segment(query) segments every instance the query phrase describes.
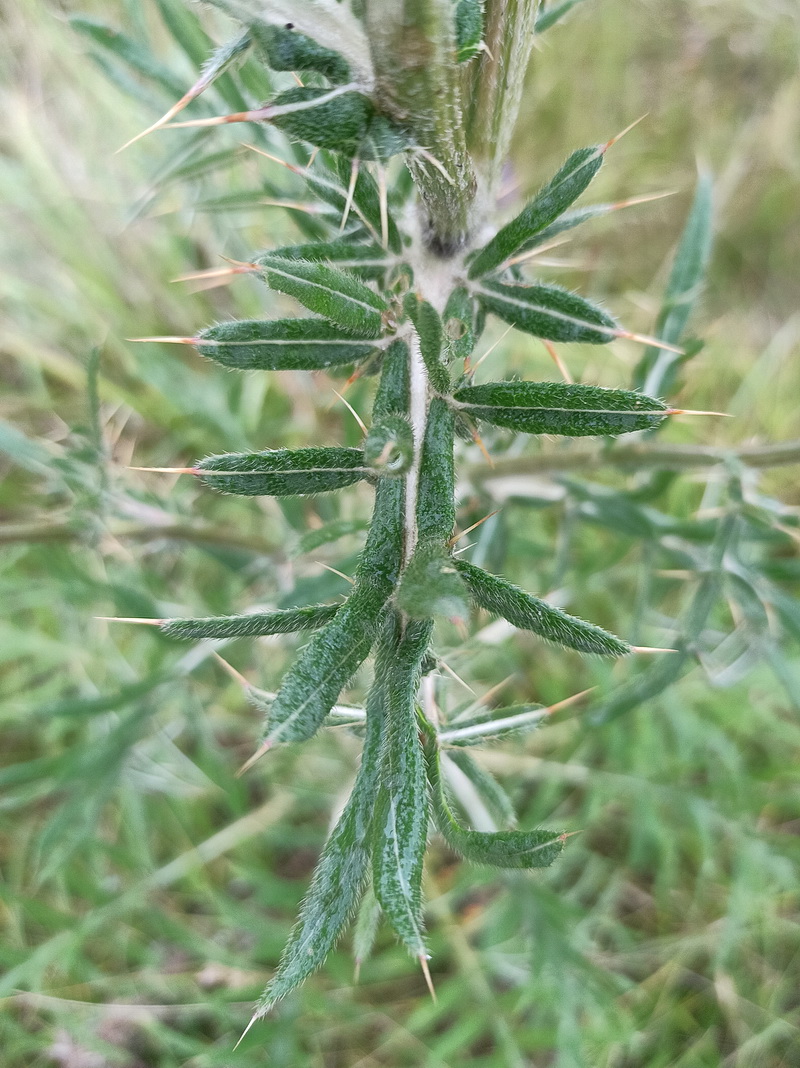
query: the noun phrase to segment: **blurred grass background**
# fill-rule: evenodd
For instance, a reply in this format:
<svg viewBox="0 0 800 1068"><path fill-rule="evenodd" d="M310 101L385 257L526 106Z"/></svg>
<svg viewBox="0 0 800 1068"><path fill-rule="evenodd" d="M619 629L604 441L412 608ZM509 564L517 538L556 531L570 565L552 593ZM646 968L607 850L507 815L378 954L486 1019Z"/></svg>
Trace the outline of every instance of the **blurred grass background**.
<svg viewBox="0 0 800 1068"><path fill-rule="evenodd" d="M128 343L126 336L190 334L213 319L290 309L247 279L202 293L170 279L282 241L296 232L281 212L247 198L264 167L244 151L230 171L201 181L156 180L181 135L158 133L118 157L113 150L160 114L168 99L132 73L111 79L67 18L88 13L154 44L177 96L191 83L205 40L194 36L186 55L164 26L182 10L178 2L2 2L1 288L3 304L0 421L0 564L3 761L0 770L1 1043L3 1068L220 1066L555 1065L559 1068L789 1068L800 1063L798 882L800 661L797 655L797 466L774 467L747 483L772 519L757 559L784 599L754 638L752 614L721 598L708 638L717 651L663 694L604 726L591 725L591 700L520 745L493 750L484 760L509 787L524 826L554 822L583 832L549 873L504 878L461 864L434 842L427 873L435 1005L411 961L384 934L354 987L348 944L233 1055L230 1049L278 957L335 809L353 775L359 743L336 732L271 755L242 780L233 773L252 750L260 723L206 647L177 646L148 629L106 624L93 617L211 614L336 597L345 584L322 565L352 570L368 494L287 504L213 497L187 480L128 471L128 464L181 465L206 452L315 442L356 444L359 432L322 375L235 376L201 363L191 350ZM573 147L606 139L646 111L649 117L612 151L592 200L674 190L675 196L609 217L553 253L552 277L601 298L633 328L650 331L701 160L716 175L717 231L709 285L693 326L708 344L686 368L678 401L686 407L724 409L736 418L674 423L666 440L720 446L800 438L798 255L800 251L800 13L794 0L587 0L534 53L508 190L533 191ZM644 644L662 645L681 603L681 575L638 512L602 515L600 488L636 490L638 475L595 475L590 504L559 478L517 479L501 493L507 504L473 551L536 593L557 590L562 604ZM637 669L603 667L479 625L466 643L446 632L438 640L447 660L481 694L505 678L502 701L557 701L591 684L605 692ZM719 505L723 474L693 470L661 486L656 507L681 522ZM294 638L231 644L223 655L260 686L274 689L293 652ZM620 343L610 352L577 347L564 353L574 376L625 386L640 350ZM492 374L552 375L548 356L532 339L509 335L486 362ZM214 132L210 148L237 150L243 134ZM462 506L461 526L483 513L475 491ZM439 683L444 705L463 701L456 682ZM217 41L225 28L213 16L204 23ZM356 409L371 387L367 382L350 393ZM515 452L532 457L540 446L527 440Z"/></svg>

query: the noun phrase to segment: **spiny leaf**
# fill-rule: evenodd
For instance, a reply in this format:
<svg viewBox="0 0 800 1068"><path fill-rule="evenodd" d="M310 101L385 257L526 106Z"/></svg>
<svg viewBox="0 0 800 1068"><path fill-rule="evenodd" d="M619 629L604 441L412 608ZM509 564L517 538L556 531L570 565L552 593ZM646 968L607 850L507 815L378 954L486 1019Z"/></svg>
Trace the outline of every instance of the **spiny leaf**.
<svg viewBox="0 0 800 1068"><path fill-rule="evenodd" d="M356 91L345 92L334 96L331 90L298 86L281 94L271 102L269 121L289 136L319 147L341 152L351 157L357 153L367 133L374 109L369 98Z"/></svg>
<svg viewBox="0 0 800 1068"><path fill-rule="evenodd" d="M493 575L466 561L456 560L456 566L476 604L494 615L502 616L516 627L532 631L541 637L556 644L588 653L618 657L632 652L629 644L597 626L574 617L530 594L504 579Z"/></svg>
<svg viewBox="0 0 800 1068"><path fill-rule="evenodd" d="M467 591L450 554L439 539L427 539L419 542L404 571L397 594L397 606L411 618L422 619L440 616L453 620L465 620L468 614Z"/></svg>
<svg viewBox="0 0 800 1068"><path fill-rule="evenodd" d="M536 19L535 26L535 33L541 34L563 19L567 14L583 0L563 0L563 2L554 4L548 4L546 8L540 11Z"/></svg>
<svg viewBox="0 0 800 1068"><path fill-rule="evenodd" d="M394 264L394 258L388 256L387 251L375 244L355 243L347 238L328 242L319 241L299 245L282 247L270 251L267 255L288 259L304 260L308 262L327 262L363 278L378 279L383 277L387 268ZM254 262L258 263L260 258L256 257Z"/></svg>
<svg viewBox="0 0 800 1068"><path fill-rule="evenodd" d="M378 337L383 329L383 315L388 312L388 305L380 296L353 276L325 264L282 259L274 256L264 256L261 263L264 278L270 287L292 296L312 311L336 323L359 337Z"/></svg>
<svg viewBox="0 0 800 1068"><path fill-rule="evenodd" d="M367 338L362 340L323 319L297 318L270 321L258 320L245 320L220 323L201 331L196 342L199 353L225 366L241 370L315 370L354 362L365 358L375 351L375 343Z"/></svg>
<svg viewBox="0 0 800 1068"><path fill-rule="evenodd" d="M345 59L340 55L332 50L322 46L312 39L286 26L275 26L265 27L255 24L253 31L254 36L266 54L269 65L276 71L302 71L311 70L323 75L334 83L347 81L350 75L350 69Z"/></svg>
<svg viewBox="0 0 800 1068"><path fill-rule="evenodd" d="M364 463L378 475L392 477L397 477L406 473L413 463L414 453L413 431L408 418L400 415L387 415L371 427L364 443Z"/></svg>
<svg viewBox="0 0 800 1068"><path fill-rule="evenodd" d="M449 404L442 398L434 398L430 403L421 457L417 503L417 526L420 540L433 539L448 540L452 534L455 523L453 443L454 429L454 413Z"/></svg>
<svg viewBox="0 0 800 1068"><path fill-rule="evenodd" d="M391 415L407 415L409 400L409 350L407 345L402 339L395 339L388 347L383 357L380 384L373 406L373 419L377 422Z"/></svg>
<svg viewBox="0 0 800 1068"><path fill-rule="evenodd" d="M480 52L483 33L483 0L458 0L455 15L456 37L456 58L459 63L467 62Z"/></svg>
<svg viewBox="0 0 800 1068"><path fill-rule="evenodd" d="M559 286L542 284L515 285L486 279L475 292L484 308L521 330L534 336L560 342L582 342L594 344L607 344L618 331L617 322L598 306Z"/></svg>
<svg viewBox="0 0 800 1068"><path fill-rule="evenodd" d="M358 448L310 447L296 450L282 449L259 452L210 456L198 462L195 469L205 483L221 492L246 495L289 496L311 494L339 489L364 479L369 472L364 465L363 453Z"/></svg>
<svg viewBox="0 0 800 1068"><path fill-rule="evenodd" d="M255 637L294 632L300 630L319 628L333 619L341 604L327 605L314 605L302 608L238 615L202 618L170 619L164 620L160 625L162 632L171 637L189 640Z"/></svg>
<svg viewBox="0 0 800 1068"><path fill-rule="evenodd" d="M659 400L631 391L565 383L516 381L489 383L457 389L453 396L458 407L467 414L495 425L526 433L577 436L618 434L656 427L669 413L669 409Z"/></svg>
<svg viewBox="0 0 800 1068"><path fill-rule="evenodd" d="M570 206L586 189L602 165L604 154L604 145L594 145L575 151L551 180L515 218L500 230L490 242L475 256L469 267L469 277L474 279L493 271L512 255L535 234L550 224Z"/></svg>
<svg viewBox="0 0 800 1068"><path fill-rule="evenodd" d="M442 781L439 751L434 733L428 728L423 728L425 740L425 755L431 791L432 808L437 827L451 848L472 862L500 868L519 869L545 868L551 865L562 852L565 835L561 832L547 830L481 832L464 829L456 820L449 806Z"/></svg>
<svg viewBox="0 0 800 1068"><path fill-rule="evenodd" d="M357 569L354 590L331 623L316 634L286 676L269 714L267 739L273 741L300 741L314 734L325 718L348 680L367 656L376 636L383 607L393 591L400 572L403 544L402 516L405 487L401 479L382 478L378 483L370 531ZM408 405L408 349L403 343L390 345L385 356L375 410L379 414L406 412Z"/></svg>
<svg viewBox="0 0 800 1068"><path fill-rule="evenodd" d="M265 741L286 743L303 741L315 734L347 683L368 655L375 640L380 617L389 592L382 583L362 582L339 609L334 618L323 630L317 632L287 673L269 711Z"/></svg>
<svg viewBox="0 0 800 1068"><path fill-rule="evenodd" d="M473 353L477 339L476 325L476 309L475 302L466 288L460 286L450 294L442 316L445 336L445 346L451 359L468 359Z"/></svg>
<svg viewBox="0 0 800 1068"><path fill-rule="evenodd" d="M404 301L404 310L411 319L418 336L421 356L426 367L431 384L437 392L446 392L449 387L449 376L442 362L443 334L441 319L435 309L428 302L423 300L416 293L408 293Z"/></svg>
<svg viewBox="0 0 800 1068"><path fill-rule="evenodd" d="M713 187L710 175L704 172L699 178L692 206L678 247L654 333L658 339L674 346L680 341L695 304L700 295L711 252L713 213ZM653 346L647 348L634 373L634 383L647 391L668 392L674 384L675 373L682 360L680 355Z"/></svg>
<svg viewBox="0 0 800 1068"><path fill-rule="evenodd" d="M393 659L387 667L386 688L386 733L381 758L380 778L375 806L373 837L373 885L376 896L392 928L413 955L424 956L421 884L424 853L427 839L428 805L425 783L425 764L419 737L414 700L420 673L420 665L429 643L432 624L427 621L406 623L404 634L397 636Z"/></svg>
<svg viewBox="0 0 800 1068"><path fill-rule="evenodd" d="M328 839L301 908L300 916L282 956L277 972L267 987L256 1009L256 1017L265 1015L276 1002L298 986L324 962L356 907L368 874L369 860L369 835L378 780L380 753L383 739L385 714L385 675L390 664L387 645L384 641L379 647L374 680L367 703L367 725L360 769L352 793L336 826Z"/></svg>

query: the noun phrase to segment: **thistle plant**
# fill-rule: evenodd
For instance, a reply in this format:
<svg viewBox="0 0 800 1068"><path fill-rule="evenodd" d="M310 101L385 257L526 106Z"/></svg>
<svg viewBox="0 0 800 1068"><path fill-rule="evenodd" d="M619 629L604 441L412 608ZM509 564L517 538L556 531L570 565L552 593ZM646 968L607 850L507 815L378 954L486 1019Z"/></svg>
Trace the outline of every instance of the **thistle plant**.
<svg viewBox="0 0 800 1068"><path fill-rule="evenodd" d="M225 368L246 371L347 369L376 381L372 410L359 448L314 445L207 456L187 469L213 490L239 495L285 497L331 493L364 481L374 489L374 510L350 593L343 602L221 617L157 621L165 635L190 640L253 637L303 631L311 636L274 696L250 687L249 696L266 718L257 752L309 740L325 725L345 723L363 737L362 758L352 793L325 846L289 942L253 1019L257 1019L319 967L359 909L357 936L363 952L381 915L413 956L426 966L422 879L430 823L467 860L504 869L540 869L556 861L569 835L561 828L471 830L454 809L446 771L456 767L505 823L514 821L498 784L470 757L469 746L531 730L548 712L533 706L486 710L472 705L457 720L441 724L426 680L440 667L432 636L438 619L465 627L472 613L483 610L558 646L601 657L625 657L637 650L628 642L469 562L457 553L455 442L480 442L483 428L572 438L651 434L676 410L657 395L671 385L686 350L677 347L707 254L708 187L702 185L672 280L671 301L653 339L634 334L596 301L528 274L538 252L564 232L618 208L617 203L575 206L602 166L616 138L575 150L511 220L502 219L496 205L535 32L547 31L576 1L539 7L537 0L297 0L213 0L242 30L213 54L196 85L151 129L248 123L259 137L255 151L281 157L318 209L314 215L291 214L304 232L302 243L257 252L230 273L250 273L309 312L292 318L219 322L190 337L143 340L182 341ZM488 316L547 343L603 345L621 337L649 344L633 389L527 379L476 383L476 351ZM174 121L179 112L248 55L266 70L274 90L269 100L226 114ZM364 710L338 706L343 689L370 655L374 658L373 680Z"/></svg>

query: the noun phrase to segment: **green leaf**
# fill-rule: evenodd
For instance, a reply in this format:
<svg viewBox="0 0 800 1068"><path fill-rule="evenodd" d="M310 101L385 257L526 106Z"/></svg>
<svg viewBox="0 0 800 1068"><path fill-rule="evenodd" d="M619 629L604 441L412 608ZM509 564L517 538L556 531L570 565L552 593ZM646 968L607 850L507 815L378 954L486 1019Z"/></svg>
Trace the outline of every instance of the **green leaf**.
<svg viewBox="0 0 800 1068"><path fill-rule="evenodd" d="M408 293L404 301L404 310L412 321L418 336L421 355L433 389L441 393L449 390L449 376L442 362L443 334L441 319L433 307L414 293Z"/></svg>
<svg viewBox="0 0 800 1068"><path fill-rule="evenodd" d="M656 338L674 347L680 342L695 304L701 294L711 252L713 225L713 184L709 174L703 173L699 178L692 206L678 247L654 333ZM668 393L674 385L677 370L686 357L655 346L647 348L634 373L634 383L647 391Z"/></svg>
<svg viewBox="0 0 800 1068"><path fill-rule="evenodd" d="M512 869L528 869L549 867L562 852L565 833L547 830L481 832L464 829L456 820L447 801L442 781L439 750L433 730L424 727L427 771L431 789L432 808L437 827L451 848L469 861L494 867Z"/></svg>
<svg viewBox="0 0 800 1068"><path fill-rule="evenodd" d="M221 323L207 328L198 334L197 347L200 354L224 366L242 370L314 370L351 363L365 358L375 351L375 343L369 339L361 340L324 320L311 318L296 318L270 321L258 320L244 320Z"/></svg>
<svg viewBox="0 0 800 1068"><path fill-rule="evenodd" d="M340 607L332 621L316 633L287 673L270 708L264 741L285 743L302 741L314 735L337 700L342 690L368 655L376 638L379 620L390 591L381 583L369 584L365 582L356 587L346 602Z"/></svg>
<svg viewBox="0 0 800 1068"><path fill-rule="evenodd" d="M369 431L364 443L364 463L380 476L397 477L406 473L412 465L414 456L414 444L412 427L407 417L400 415L388 415L372 426Z"/></svg>
<svg viewBox="0 0 800 1068"><path fill-rule="evenodd" d="M460 748L447 751L447 759L459 769L468 779L495 820L508 827L513 827L516 823L516 814L510 798L504 789L491 773L480 765L471 754ZM447 765L445 761L444 767L445 778L447 775Z"/></svg>
<svg viewBox="0 0 800 1068"><path fill-rule="evenodd" d="M253 30L254 35L266 54L269 65L276 71L302 71L311 70L323 75L334 83L347 81L350 75L350 69L345 59L337 53L320 45L312 39L288 27L280 26L263 27L256 24Z"/></svg>
<svg viewBox="0 0 800 1068"><path fill-rule="evenodd" d="M457 389L453 396L459 409L469 415L495 425L530 434L554 434L570 436L611 435L652 428L659 425L670 410L660 401L637 392L566 383L517 381L490 383Z"/></svg>
<svg viewBox="0 0 800 1068"><path fill-rule="evenodd" d="M369 473L364 464L363 454L360 449L331 447L311 447L295 450L283 449L237 454L223 454L207 457L196 464L195 469L205 484L225 493L258 496L262 495L285 496L312 494L339 489L364 479Z"/></svg>
<svg viewBox="0 0 800 1068"><path fill-rule="evenodd" d="M213 639L225 639L245 637L256 637L294 632L300 630L320 628L334 618L341 604L315 605L297 609L277 610L270 612L203 618L169 619L162 622L160 626L161 631L170 637L188 640Z"/></svg>
<svg viewBox="0 0 800 1068"><path fill-rule="evenodd" d="M555 220L583 193L599 170L604 158L604 145L594 145L574 151L551 180L516 217L499 231L496 235L475 257L470 264L468 274L473 280L494 270L521 248L524 243Z"/></svg>
<svg viewBox="0 0 800 1068"><path fill-rule="evenodd" d="M488 710L484 709L473 714L460 716L440 731L440 741L450 746L469 746L491 742L536 729L548 715L547 709L540 705L526 704Z"/></svg>
<svg viewBox="0 0 800 1068"><path fill-rule="evenodd" d="M378 481L370 531L356 572L354 589L331 623L315 635L285 677L269 713L267 739L274 741L299 741L314 735L349 679L367 656L378 632L380 617L398 579L402 562L404 487L403 480L385 478ZM407 347L401 343L391 345L386 353L375 408L378 414L406 411L408 406L408 376Z"/></svg>
<svg viewBox="0 0 800 1068"><path fill-rule="evenodd" d="M367 703L367 725L361 764L352 793L338 822L328 839L301 907L300 916L282 956L277 972L267 987L257 1007L256 1017L265 1015L274 1003L299 985L322 964L337 941L356 907L368 875L370 845L369 837L379 773L381 745L383 741L386 699L384 681L391 662L387 642L381 642L379 647L374 680Z"/></svg>
<svg viewBox="0 0 800 1068"><path fill-rule="evenodd" d="M523 253L546 243L559 235L595 218L601 217L619 209L620 205L615 203L600 203L574 209L566 212L559 216L554 222L525 242L520 247L519 252Z"/></svg>
<svg viewBox="0 0 800 1068"><path fill-rule="evenodd" d="M479 53L483 34L483 0L458 0L455 15L456 37L456 58L459 63L467 62Z"/></svg>
<svg viewBox="0 0 800 1068"><path fill-rule="evenodd" d="M487 280L475 291L483 307L517 328L534 336L560 342L582 342L594 344L607 344L619 330L616 321L598 306L559 286L542 284L510 284Z"/></svg>
<svg viewBox="0 0 800 1068"><path fill-rule="evenodd" d="M373 885L376 896L392 928L411 953L418 957L424 955L421 883L428 824L428 803L425 782L425 767L415 710L415 696L420 674L420 664L429 644L432 623L426 621L406 623L404 634L397 636L393 657L387 666L386 689L386 734L383 747L373 829Z"/></svg>
<svg viewBox="0 0 800 1068"><path fill-rule="evenodd" d="M291 138L301 140L315 146L343 153L350 157L357 155L367 133L374 110L369 98L356 91L343 92L328 89L298 86L280 94L271 103L269 121Z"/></svg>
<svg viewBox="0 0 800 1068"><path fill-rule="evenodd" d="M373 418L376 423L391 415L407 415L409 404L409 365L410 355L407 343L397 338L388 347L382 361L380 385L373 406Z"/></svg>
<svg viewBox="0 0 800 1068"><path fill-rule="evenodd" d="M563 2L554 4L548 4L547 7L540 11L536 19L535 26L535 32L540 35L562 19L575 7L584 0L563 0Z"/></svg>
<svg viewBox="0 0 800 1068"><path fill-rule="evenodd" d="M295 259L310 262L327 262L353 273L361 278L380 279L384 276L387 268L393 266L395 261L384 249L374 244L356 243L352 240L340 239L327 242L321 241L277 248L268 252L266 256L276 256L282 259ZM259 256L253 261L259 263Z"/></svg>
<svg viewBox="0 0 800 1068"><path fill-rule="evenodd" d="M452 556L438 539L430 540L426 539L419 542L404 571L397 594L397 606L411 618L422 619L441 616L454 621L464 621L468 615L467 590L454 564Z"/></svg>
<svg viewBox="0 0 800 1068"><path fill-rule="evenodd" d="M310 310L336 323L360 338L379 337L383 328L383 315L389 310L386 302L376 293L353 276L325 264L289 260L266 255L261 262L264 279L270 287L293 297Z"/></svg>
<svg viewBox="0 0 800 1068"><path fill-rule="evenodd" d="M515 585L466 561L456 560L456 566L476 604L492 614L504 617L515 627L528 630L553 643L587 653L617 657L630 653L631 648L629 644L597 626L579 619L527 593Z"/></svg>
<svg viewBox="0 0 800 1068"><path fill-rule="evenodd" d="M477 340L476 321L476 308L474 300L466 288L460 287L451 292L442 316L445 336L445 346L451 359L467 359L472 355Z"/></svg>
<svg viewBox="0 0 800 1068"><path fill-rule="evenodd" d="M434 398L430 403L421 457L417 498L417 526L420 540L437 538L444 542L451 537L455 523L453 443L454 433L454 413L449 404L442 398Z"/></svg>

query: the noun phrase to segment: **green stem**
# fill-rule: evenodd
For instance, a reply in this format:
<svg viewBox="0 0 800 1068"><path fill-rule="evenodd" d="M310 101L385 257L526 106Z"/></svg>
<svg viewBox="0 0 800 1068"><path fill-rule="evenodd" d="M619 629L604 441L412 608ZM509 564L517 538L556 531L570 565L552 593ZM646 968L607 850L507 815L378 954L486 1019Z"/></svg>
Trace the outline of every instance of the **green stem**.
<svg viewBox="0 0 800 1068"><path fill-rule="evenodd" d="M380 109L408 132L418 150L412 150L408 162L420 194L424 210L423 230L426 247L445 258L455 255L466 243L475 221L472 209L477 185L465 138L459 73L455 59L453 0L365 0L365 18L376 78L376 93Z"/></svg>
<svg viewBox="0 0 800 1068"><path fill-rule="evenodd" d="M534 29L539 0L487 0L485 10L485 48L479 60L468 68L467 79L471 78L468 96L472 103L468 121L468 144L484 187L483 194L490 203L494 198L508 151L521 99L526 71L533 43Z"/></svg>

